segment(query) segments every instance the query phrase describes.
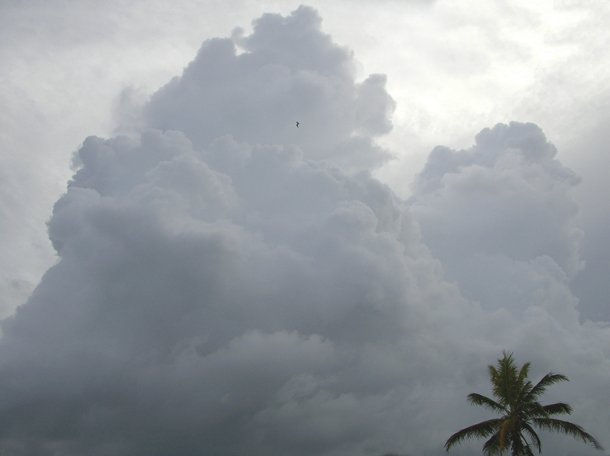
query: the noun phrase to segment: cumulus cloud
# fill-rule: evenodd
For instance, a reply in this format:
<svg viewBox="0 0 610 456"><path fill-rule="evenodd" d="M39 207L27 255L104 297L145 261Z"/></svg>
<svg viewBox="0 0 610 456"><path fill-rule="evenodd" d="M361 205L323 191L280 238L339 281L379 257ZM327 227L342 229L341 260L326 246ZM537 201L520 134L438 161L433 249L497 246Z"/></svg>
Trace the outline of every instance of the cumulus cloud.
<svg viewBox="0 0 610 456"><path fill-rule="evenodd" d="M288 17L266 14L253 23L253 34L246 36L238 29L233 34L233 39L215 39L207 41L180 77L174 79L156 93L145 111L149 126L162 129L176 129L182 131L200 148L224 134L251 143L292 144L300 146L305 158L318 159L357 170L368 169L380 164L387 158L388 153L372 142L372 137L388 132L391 128L390 115L394 109L394 102L385 90L386 75L373 74L359 84L354 81L355 65L351 51L334 44L329 36L320 32L321 19L313 9L302 7ZM297 120L302 124L296 136L294 127Z"/></svg>
<svg viewBox="0 0 610 456"><path fill-rule="evenodd" d="M608 375L607 341L610 335L606 324L580 323L579 303L570 288L570 283L583 267L580 252L583 234L572 190L579 182L579 177L559 162L555 148L537 125L512 122L481 131L475 138L475 144L467 150L452 150L446 147L437 147L431 153L426 165L417 178L413 195L409 203L410 212L419 224L424 242L442 263L448 279L456 282L464 295L480 304L487 314L501 315L504 321L497 336L518 353L523 353L550 370L561 364L579 376L579 381L596 386L585 394L572 384L568 391L589 407L583 419L595 426L591 417L603 413L591 402L591 397L602 394L603 378Z"/></svg>
<svg viewBox="0 0 610 456"><path fill-rule="evenodd" d="M512 124L483 131L470 151L436 148L421 174L412 201L404 202L369 173L388 155L374 140L391 128L392 99L384 89L385 76L373 74L360 83L354 80L352 55L321 32L319 15L311 8L301 7L288 16L263 14L248 37L236 30L232 38L207 41L183 73L154 94L143 111L142 130L127 137L86 138L75 159L78 170L54 208L48 234L61 260L46 273L30 300L2 325L0 384L5 394L0 402L0 450L17 455L272 455L376 455L391 452L441 454L444 438L477 414L465 408L464 396L473 389L485 389L484 366L505 347L546 367L577 374L588 390L566 389L590 418L583 423L595 433L609 424L604 406L586 399L603 390L610 369L607 328L578 323L577 303L566 284L579 268L579 231L570 189L578 179L557 161L554 148L534 125Z"/></svg>
<svg viewBox="0 0 610 456"><path fill-rule="evenodd" d="M533 297L516 298L511 283L522 284L522 280L515 281L510 270L513 263L529 269L532 280L536 280L537 270L545 270L544 277L558 278L561 283L573 278L581 268L580 249L582 234L578 219L578 207L571 195L571 190L579 181L578 177L557 160L555 147L547 141L540 128L532 124L511 123L510 125L499 124L478 134L474 146L468 150L454 151L444 147L437 147L432 151L425 167L418 177L411 207L421 226L426 243L445 266L449 275L458 280L475 298L491 305L509 308L522 304L527 306ZM490 272L506 280L501 287L497 280L480 280ZM472 267L481 269L472 275ZM499 269L505 269L505 273L496 274Z"/></svg>

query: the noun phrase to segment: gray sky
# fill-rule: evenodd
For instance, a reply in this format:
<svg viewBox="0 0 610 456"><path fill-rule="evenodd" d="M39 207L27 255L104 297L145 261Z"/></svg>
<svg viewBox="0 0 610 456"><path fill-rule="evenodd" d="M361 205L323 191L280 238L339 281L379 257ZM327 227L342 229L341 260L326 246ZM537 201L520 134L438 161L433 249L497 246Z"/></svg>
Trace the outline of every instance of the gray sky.
<svg viewBox="0 0 610 456"><path fill-rule="evenodd" d="M485 367L504 349L513 350L520 361L533 360L536 376L553 368L574 380L555 389L576 408L575 419L606 443L610 333L607 278L610 271L607 132L610 92L608 56L610 7L600 2L340 2L309 2L313 8L298 8L299 2L8 2L0 5L0 217L3 260L0 264L2 326L0 384L9 393L0 410L8 425L0 436L0 448L12 454L211 454L378 455L388 451L438 455L448 434L482 416L466 407L465 394L474 390L486 391ZM591 454L589 448L553 436L544 447L555 454Z"/></svg>

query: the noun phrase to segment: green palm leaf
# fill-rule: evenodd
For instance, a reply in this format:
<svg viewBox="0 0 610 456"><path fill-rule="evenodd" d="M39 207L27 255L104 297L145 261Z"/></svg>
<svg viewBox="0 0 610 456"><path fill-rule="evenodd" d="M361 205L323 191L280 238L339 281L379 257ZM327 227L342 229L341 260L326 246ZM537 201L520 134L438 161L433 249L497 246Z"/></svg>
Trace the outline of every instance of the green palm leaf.
<svg viewBox="0 0 610 456"><path fill-rule="evenodd" d="M519 372L518 379L519 384L521 384L527 379L529 372L530 367L530 363L526 362L522 367Z"/></svg>
<svg viewBox="0 0 610 456"><path fill-rule="evenodd" d="M534 455L531 449L528 445L525 445L523 449L525 455L528 456L534 456Z"/></svg>
<svg viewBox="0 0 610 456"><path fill-rule="evenodd" d="M550 418L535 418L533 421L539 428L550 431L559 432L581 440L585 443L589 443L598 450L604 450L601 445L593 436L588 433L581 427L573 423L567 421Z"/></svg>
<svg viewBox="0 0 610 456"><path fill-rule="evenodd" d="M553 404L546 405L542 407L547 414L550 415L571 414L572 410L571 405L564 403L555 403Z"/></svg>
<svg viewBox="0 0 610 456"><path fill-rule="evenodd" d="M524 422L523 427L525 432L527 432L533 442L536 446L538 450L539 453L541 453L541 442L538 435L530 425Z"/></svg>
<svg viewBox="0 0 610 456"><path fill-rule="evenodd" d="M524 400L523 409L528 416L528 417L532 417L545 418L549 417L549 414L543 405L536 401L532 401L526 402Z"/></svg>
<svg viewBox="0 0 610 456"><path fill-rule="evenodd" d="M484 438L489 436L497 431L502 422L502 419L491 419L476 424L463 429L455 433L446 441L445 446L446 450L448 450L453 446L461 442L467 438L475 437Z"/></svg>
<svg viewBox="0 0 610 456"><path fill-rule="evenodd" d="M555 383L563 381L570 381L567 377L563 375L550 372L543 377L531 390L528 395L528 399L535 400L539 396L544 393L547 387Z"/></svg>
<svg viewBox="0 0 610 456"><path fill-rule="evenodd" d="M498 454L502 452L499 445L499 432L496 432L486 441L483 447L483 453L487 456L492 456Z"/></svg>
<svg viewBox="0 0 610 456"><path fill-rule="evenodd" d="M478 405L487 407L494 411L501 412L507 412L506 408L497 402L490 398L486 396L476 393L472 393L468 395L468 400L474 405Z"/></svg>

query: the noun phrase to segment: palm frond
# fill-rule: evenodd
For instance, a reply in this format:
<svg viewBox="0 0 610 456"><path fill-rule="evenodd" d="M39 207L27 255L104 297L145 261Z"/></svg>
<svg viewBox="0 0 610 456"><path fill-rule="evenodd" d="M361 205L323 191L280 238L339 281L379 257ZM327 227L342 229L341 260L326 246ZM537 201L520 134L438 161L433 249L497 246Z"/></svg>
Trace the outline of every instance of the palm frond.
<svg viewBox="0 0 610 456"><path fill-rule="evenodd" d="M525 456L535 456L532 451L529 445L526 444L524 447Z"/></svg>
<svg viewBox="0 0 610 456"><path fill-rule="evenodd" d="M522 423L524 431L528 434L537 448L539 453L541 453L541 442L539 437L532 427L527 423Z"/></svg>
<svg viewBox="0 0 610 456"><path fill-rule="evenodd" d="M545 407L538 402L533 400L525 403L523 409L530 418L549 418L549 413L545 409Z"/></svg>
<svg viewBox="0 0 610 456"><path fill-rule="evenodd" d="M488 366L493 394L498 398L500 403L503 405L514 403L520 387L517 382L518 374L513 358L512 353L503 352L503 357L498 359L496 367Z"/></svg>
<svg viewBox="0 0 610 456"><path fill-rule="evenodd" d="M601 445L593 436L588 433L581 427L573 423L567 421L550 418L534 418L533 421L538 427L542 429L566 434L590 444L597 449L602 450L604 449Z"/></svg>
<svg viewBox="0 0 610 456"><path fill-rule="evenodd" d="M496 432L486 441L483 447L483 453L487 456L492 456L497 454L501 454L502 450L499 446L499 432Z"/></svg>
<svg viewBox="0 0 610 456"><path fill-rule="evenodd" d="M518 379L519 383L523 383L528 376L530 367L532 365L528 362L524 363L519 372Z"/></svg>
<svg viewBox="0 0 610 456"><path fill-rule="evenodd" d="M546 388L551 385L563 381L570 381L567 377L561 374L556 374L552 372L549 372L531 389L527 397L528 399L533 400L545 392Z"/></svg>
<svg viewBox="0 0 610 456"><path fill-rule="evenodd" d="M517 433L512 435L511 444L511 450L512 455L523 455L525 451L524 450L527 446L527 442L524 442L524 440L520 433Z"/></svg>
<svg viewBox="0 0 610 456"><path fill-rule="evenodd" d="M474 405L484 406L494 411L499 412L506 412L506 408L502 405L490 398L486 396L476 393L472 393L468 395L468 401Z"/></svg>
<svg viewBox="0 0 610 456"><path fill-rule="evenodd" d="M554 403L552 404L546 405L542 407L547 414L550 415L571 414L573 408L569 404L565 403Z"/></svg>
<svg viewBox="0 0 610 456"><path fill-rule="evenodd" d="M521 403L526 402L526 398L527 398L533 386L531 382L528 380L529 381L522 382L522 385L519 394L518 398L518 402Z"/></svg>
<svg viewBox="0 0 610 456"><path fill-rule="evenodd" d="M497 431L503 419L491 419L473 425L456 432L445 442L445 449L448 450L453 446L461 442L467 438L473 437L482 438L488 437Z"/></svg>
<svg viewBox="0 0 610 456"><path fill-rule="evenodd" d="M501 395L499 391L497 386L499 374L498 371L495 366L491 365L488 365L488 373L490 381L492 385L492 391L494 396L499 399L500 403L504 403L504 399Z"/></svg>

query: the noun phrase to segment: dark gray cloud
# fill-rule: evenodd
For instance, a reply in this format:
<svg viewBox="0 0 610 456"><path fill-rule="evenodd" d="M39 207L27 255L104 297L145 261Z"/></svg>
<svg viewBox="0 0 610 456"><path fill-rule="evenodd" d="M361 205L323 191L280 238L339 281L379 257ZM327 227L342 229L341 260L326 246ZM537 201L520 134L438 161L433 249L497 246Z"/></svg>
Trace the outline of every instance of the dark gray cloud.
<svg viewBox="0 0 610 456"><path fill-rule="evenodd" d="M442 443L449 433L479 415L465 407L466 393L485 389L484 367L503 349L513 349L541 369L557 369L579 380L562 390L581 413L580 421L600 437L609 424L605 404L590 399L605 391L609 370L609 330L592 324L582 325L567 283L579 268L579 231L569 190L578 179L557 161L554 148L534 125L513 124L482 131L473 149L458 152L442 147L433 152L408 205L370 174L386 155L374 139L391 128L392 100L384 89L385 77L373 74L360 83L354 82L352 54L320 31L320 19L313 9L301 7L289 16L265 15L256 21L252 35L207 41L184 73L157 92L144 110L143 129L128 136L86 139L76 156L77 171L53 212L48 234L61 260L47 272L29 301L3 322L0 355L1 416L0 449L11 455L297 455L442 454ZM562 455L573 447L559 444L546 447ZM484 290L501 293L502 300L489 299Z"/></svg>

